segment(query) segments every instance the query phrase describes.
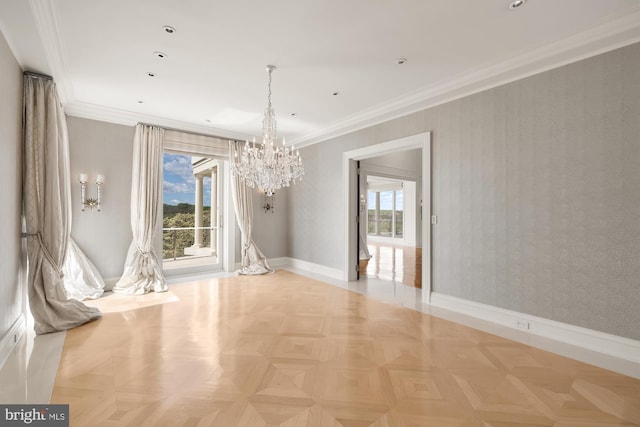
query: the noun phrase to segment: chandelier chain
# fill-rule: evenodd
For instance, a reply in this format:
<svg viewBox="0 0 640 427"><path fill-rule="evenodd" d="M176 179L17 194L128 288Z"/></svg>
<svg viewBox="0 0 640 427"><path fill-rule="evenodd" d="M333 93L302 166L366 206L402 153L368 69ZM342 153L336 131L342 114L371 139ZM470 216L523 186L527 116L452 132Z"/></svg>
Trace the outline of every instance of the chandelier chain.
<svg viewBox="0 0 640 427"><path fill-rule="evenodd" d="M272 74L273 68L270 66L268 66L268 108L271 109L272 107L272 103L271 99L272 93Z"/></svg>

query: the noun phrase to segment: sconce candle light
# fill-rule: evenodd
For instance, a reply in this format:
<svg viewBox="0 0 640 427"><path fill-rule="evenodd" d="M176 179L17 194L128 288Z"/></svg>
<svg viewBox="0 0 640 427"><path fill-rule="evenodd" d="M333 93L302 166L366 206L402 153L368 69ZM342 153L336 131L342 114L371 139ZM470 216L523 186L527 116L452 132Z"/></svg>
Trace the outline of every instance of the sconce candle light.
<svg viewBox="0 0 640 427"><path fill-rule="evenodd" d="M105 178L104 174L96 174L96 182L97 194L96 198L89 197L88 199L86 196L86 185L88 181L88 175L85 173L80 173L78 179L81 186L81 211L85 211L86 208L92 209L95 208L99 212L101 208L102 188L104 184Z"/></svg>
<svg viewBox="0 0 640 427"><path fill-rule="evenodd" d="M265 191L264 194L264 203L263 207L265 212L269 212L270 210L273 214L274 213L275 205L274 206L275 198L275 192L271 192Z"/></svg>

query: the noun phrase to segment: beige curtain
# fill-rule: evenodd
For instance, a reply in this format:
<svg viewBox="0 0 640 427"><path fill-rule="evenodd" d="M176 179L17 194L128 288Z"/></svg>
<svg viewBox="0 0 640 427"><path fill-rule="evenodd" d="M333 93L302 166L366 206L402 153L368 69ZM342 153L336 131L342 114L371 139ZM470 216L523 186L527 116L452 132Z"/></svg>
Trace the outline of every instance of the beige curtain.
<svg viewBox="0 0 640 427"><path fill-rule="evenodd" d="M242 247L241 251L242 257L241 269L237 271L238 274L249 275L256 275L269 273L273 272L263 254L258 248L252 238L252 222L253 212L251 192L246 185L243 180L234 174L231 181L232 193L237 222L241 231L242 241ZM229 156L230 162L234 162L236 158L240 158L242 148L242 144L237 141L229 141Z"/></svg>
<svg viewBox="0 0 640 427"><path fill-rule="evenodd" d="M131 193L131 224L133 235L133 240L130 246L125 263L123 275L114 287L113 292L130 295L141 295L152 291L157 292L163 292L168 290L159 260L153 246L153 241L162 225L159 208L162 200L162 173L163 143L164 129L147 125L137 124L134 140L132 184Z"/></svg>
<svg viewBox="0 0 640 427"><path fill-rule="evenodd" d="M88 307L79 300L87 298L97 298L103 293L104 283L96 268L86 257L70 237L71 223L71 204L68 137L65 117L56 93L53 80L24 74L24 135L23 208L26 222L29 302L37 334L69 329L100 317L99 309Z"/></svg>

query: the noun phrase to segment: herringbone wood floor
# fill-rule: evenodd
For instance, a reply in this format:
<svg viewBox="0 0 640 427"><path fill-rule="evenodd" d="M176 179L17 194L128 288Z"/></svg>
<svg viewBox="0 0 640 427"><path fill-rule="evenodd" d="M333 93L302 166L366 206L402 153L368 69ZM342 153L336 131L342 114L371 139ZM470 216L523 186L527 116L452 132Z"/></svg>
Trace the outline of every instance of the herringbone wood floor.
<svg viewBox="0 0 640 427"><path fill-rule="evenodd" d="M640 381L405 308L393 306L285 271L269 276L227 278L173 286L167 294L107 298L98 303L106 310L121 310L68 332L51 403L70 403L71 426L273 426L292 427L315 426L349 427L372 426L476 426L481 427L534 426L631 426L640 424Z"/></svg>

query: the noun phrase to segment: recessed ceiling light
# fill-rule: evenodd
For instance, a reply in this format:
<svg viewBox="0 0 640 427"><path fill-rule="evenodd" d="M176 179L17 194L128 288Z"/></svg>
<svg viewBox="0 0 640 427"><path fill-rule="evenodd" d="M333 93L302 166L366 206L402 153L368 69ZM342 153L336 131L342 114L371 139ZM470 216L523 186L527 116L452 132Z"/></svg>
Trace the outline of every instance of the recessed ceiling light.
<svg viewBox="0 0 640 427"><path fill-rule="evenodd" d="M140 104L141 104L144 102L141 100L136 101Z"/></svg>
<svg viewBox="0 0 640 427"><path fill-rule="evenodd" d="M168 55L163 52L157 51L153 53L155 54L154 55L159 58L164 59L168 57Z"/></svg>
<svg viewBox="0 0 640 427"><path fill-rule="evenodd" d="M149 77L153 77L152 78L156 76L156 74L152 72L147 72L147 76Z"/></svg>
<svg viewBox="0 0 640 427"><path fill-rule="evenodd" d="M207 119L205 120L207 123L211 123L211 119Z"/></svg>
<svg viewBox="0 0 640 427"><path fill-rule="evenodd" d="M405 58L399 58L396 60L396 64L398 65L402 65L406 63L407 61L407 59Z"/></svg>
<svg viewBox="0 0 640 427"><path fill-rule="evenodd" d="M509 5L509 9L513 9L512 10L522 7L525 4L527 0L512 0Z"/></svg>
<svg viewBox="0 0 640 427"><path fill-rule="evenodd" d="M165 32L169 34L174 34L176 31L174 27L165 25L165 26L162 27Z"/></svg>
<svg viewBox="0 0 640 427"><path fill-rule="evenodd" d="M338 96L339 94L339 92L337 91L335 91L333 92L332 93L333 96Z"/></svg>
<svg viewBox="0 0 640 427"><path fill-rule="evenodd" d="M294 112L289 114L292 116L296 116L296 113Z"/></svg>

